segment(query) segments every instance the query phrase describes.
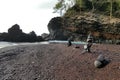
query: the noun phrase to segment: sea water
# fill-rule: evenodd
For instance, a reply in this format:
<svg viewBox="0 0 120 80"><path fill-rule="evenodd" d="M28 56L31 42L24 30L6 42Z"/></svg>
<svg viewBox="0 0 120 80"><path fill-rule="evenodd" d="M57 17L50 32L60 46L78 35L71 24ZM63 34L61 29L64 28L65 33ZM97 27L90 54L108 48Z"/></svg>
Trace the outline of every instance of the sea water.
<svg viewBox="0 0 120 80"><path fill-rule="evenodd" d="M54 43L52 44L56 43L65 44L63 43L67 44L68 42L69 41L56 40L50 40L50 41L36 42L28 43L30 42L18 43L12 42L8 42L0 41L0 48L9 47L19 45L32 45L41 44L45 44ZM72 44L87 44L85 42L77 41L72 41Z"/></svg>
<svg viewBox="0 0 120 80"><path fill-rule="evenodd" d="M68 41L60 40L50 40L49 43L68 43ZM78 41L71 41L72 44L77 44L75 45L80 44L86 44L86 42Z"/></svg>
<svg viewBox="0 0 120 80"><path fill-rule="evenodd" d="M10 42L8 42L0 41L0 48L11 46L13 46L18 45L18 44Z"/></svg>
<svg viewBox="0 0 120 80"><path fill-rule="evenodd" d="M33 43L27 42L18 43L12 42L8 42L0 41L0 48L9 47L19 45L30 45L43 44L48 44L50 43L46 41L42 42L31 42Z"/></svg>

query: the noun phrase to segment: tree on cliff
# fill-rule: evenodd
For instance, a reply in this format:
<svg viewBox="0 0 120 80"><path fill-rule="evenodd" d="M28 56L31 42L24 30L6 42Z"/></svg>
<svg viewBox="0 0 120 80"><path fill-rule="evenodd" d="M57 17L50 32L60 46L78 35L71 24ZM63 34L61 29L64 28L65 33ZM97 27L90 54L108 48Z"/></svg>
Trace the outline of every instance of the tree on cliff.
<svg viewBox="0 0 120 80"><path fill-rule="evenodd" d="M54 8L55 11L53 12L59 12L62 16L65 11L65 13L68 12L66 13L71 14L72 11L73 14L77 12L75 11L80 12L82 11L80 10L85 11L91 11L96 13L97 12L105 15L109 15L110 16L110 20L112 16L119 17L120 17L120 9L119 11L120 7L120 0L101 0L103 1L99 0L58 0L58 4L57 2Z"/></svg>
<svg viewBox="0 0 120 80"><path fill-rule="evenodd" d="M118 6L119 8L120 6L120 0L108 0L110 3L110 21L112 18L113 12L113 8L116 9L117 7ZM114 7L116 4L117 6L115 7ZM117 3L118 3L119 4L117 4Z"/></svg>
<svg viewBox="0 0 120 80"><path fill-rule="evenodd" d="M55 11L53 12L56 13L56 12L60 13L61 17L64 12L65 11L74 5L75 1L74 3L75 0L58 0L58 4L57 2L54 8Z"/></svg>

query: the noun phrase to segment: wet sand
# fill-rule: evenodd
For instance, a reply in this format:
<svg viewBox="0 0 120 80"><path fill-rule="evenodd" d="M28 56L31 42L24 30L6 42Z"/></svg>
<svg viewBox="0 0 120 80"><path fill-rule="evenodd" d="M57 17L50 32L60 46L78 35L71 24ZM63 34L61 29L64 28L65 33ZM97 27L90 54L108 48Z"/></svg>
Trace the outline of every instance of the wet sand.
<svg viewBox="0 0 120 80"><path fill-rule="evenodd" d="M80 47L79 48L75 48L75 45L68 47L64 44L38 44L34 45L25 45L9 47L0 49L0 80L120 80L120 45L99 44L97 44L93 45L91 49L92 53L87 53L81 54L83 50L83 45L76 45ZM101 54L102 54L111 61L109 64L104 67L99 69L94 67L94 62L100 53Z"/></svg>

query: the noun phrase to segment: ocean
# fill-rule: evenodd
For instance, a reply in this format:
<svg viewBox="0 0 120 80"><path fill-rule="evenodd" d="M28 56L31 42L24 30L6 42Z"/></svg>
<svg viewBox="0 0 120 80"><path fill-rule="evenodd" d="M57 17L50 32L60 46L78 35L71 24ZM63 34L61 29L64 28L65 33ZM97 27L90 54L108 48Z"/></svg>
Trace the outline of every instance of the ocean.
<svg viewBox="0 0 120 80"><path fill-rule="evenodd" d="M21 43L9 42L0 41L0 48L9 47L19 45L28 45L41 44L49 44L49 42L40 42L28 43L30 42Z"/></svg>
<svg viewBox="0 0 120 80"><path fill-rule="evenodd" d="M8 42L0 41L0 48L11 46L19 45L16 43Z"/></svg>
<svg viewBox="0 0 120 80"><path fill-rule="evenodd" d="M0 48L9 47L19 45L28 45L41 44L45 44L54 43L52 44L57 43L64 44L68 43L68 41L54 40L50 41L38 42L29 43L29 42L22 43L8 42L0 41ZM79 42L73 41L72 44L77 44L75 45L80 44L87 44L84 42L77 41Z"/></svg>

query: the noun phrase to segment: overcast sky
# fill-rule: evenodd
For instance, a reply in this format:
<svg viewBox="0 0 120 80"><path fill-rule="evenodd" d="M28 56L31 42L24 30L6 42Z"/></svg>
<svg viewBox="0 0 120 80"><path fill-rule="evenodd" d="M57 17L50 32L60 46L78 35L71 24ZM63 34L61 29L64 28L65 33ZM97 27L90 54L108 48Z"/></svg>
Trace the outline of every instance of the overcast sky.
<svg viewBox="0 0 120 80"><path fill-rule="evenodd" d="M19 24L21 29L24 31L22 32L28 33L32 31L32 30L36 32L37 35L39 35L43 33L48 33L47 25L50 19L55 16L59 16L59 14L51 13L54 11L53 8L57 1L58 0L0 0L0 32L7 32L8 28L9 28L13 25L15 24Z"/></svg>

